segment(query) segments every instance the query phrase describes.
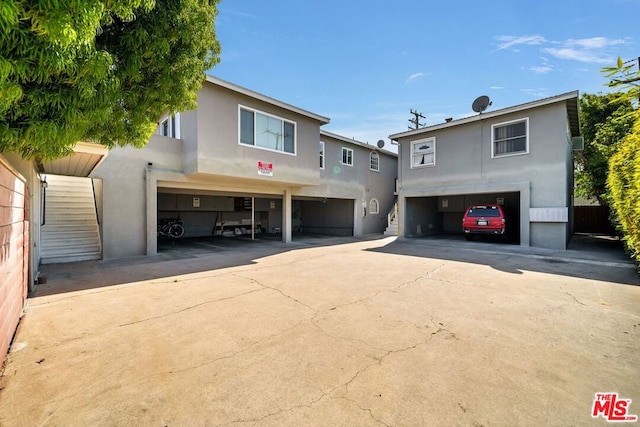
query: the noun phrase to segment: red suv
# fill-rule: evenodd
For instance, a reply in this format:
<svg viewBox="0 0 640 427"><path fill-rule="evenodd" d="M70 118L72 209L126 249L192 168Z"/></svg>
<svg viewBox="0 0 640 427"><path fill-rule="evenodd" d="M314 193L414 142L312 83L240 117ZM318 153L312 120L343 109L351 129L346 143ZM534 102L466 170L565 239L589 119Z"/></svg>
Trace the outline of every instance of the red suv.
<svg viewBox="0 0 640 427"><path fill-rule="evenodd" d="M467 240L473 240L476 234L487 234L504 236L506 228L506 219L504 211L500 205L489 204L487 205L473 205L468 207L462 219L462 225L463 231Z"/></svg>

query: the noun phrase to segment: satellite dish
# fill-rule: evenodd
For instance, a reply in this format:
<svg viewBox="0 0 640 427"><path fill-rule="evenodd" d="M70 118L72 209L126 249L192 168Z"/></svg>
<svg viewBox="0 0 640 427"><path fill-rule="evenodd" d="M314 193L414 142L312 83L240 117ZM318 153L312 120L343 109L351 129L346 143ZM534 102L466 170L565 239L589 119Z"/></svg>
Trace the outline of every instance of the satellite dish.
<svg viewBox="0 0 640 427"><path fill-rule="evenodd" d="M477 98L473 101L472 107L473 111L478 112L476 113L481 113L486 110L486 108L492 104L488 96L483 95Z"/></svg>
<svg viewBox="0 0 640 427"><path fill-rule="evenodd" d="M377 146L380 150L381 149L384 147L385 143L381 138L379 141L378 139Z"/></svg>

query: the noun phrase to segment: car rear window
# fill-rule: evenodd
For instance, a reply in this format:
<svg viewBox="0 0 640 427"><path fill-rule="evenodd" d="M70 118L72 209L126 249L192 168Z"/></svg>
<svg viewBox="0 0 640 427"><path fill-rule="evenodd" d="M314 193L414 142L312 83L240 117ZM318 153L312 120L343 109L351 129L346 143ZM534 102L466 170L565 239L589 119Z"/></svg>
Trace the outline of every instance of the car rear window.
<svg viewBox="0 0 640 427"><path fill-rule="evenodd" d="M468 217L499 217L501 212L495 207L483 207L480 206L476 207L470 208L467 214Z"/></svg>

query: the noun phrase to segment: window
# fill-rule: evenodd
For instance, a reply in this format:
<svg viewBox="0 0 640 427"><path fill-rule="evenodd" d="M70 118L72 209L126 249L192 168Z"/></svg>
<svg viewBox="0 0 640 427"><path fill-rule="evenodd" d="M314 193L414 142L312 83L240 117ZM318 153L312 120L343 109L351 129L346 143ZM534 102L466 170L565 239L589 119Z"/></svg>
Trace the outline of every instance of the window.
<svg viewBox="0 0 640 427"><path fill-rule="evenodd" d="M176 115L166 116L161 120L156 133L162 136L180 139L180 117L179 113L174 114Z"/></svg>
<svg viewBox="0 0 640 427"><path fill-rule="evenodd" d="M345 165L353 166L353 149L345 148L347 147L342 147L342 156L341 163Z"/></svg>
<svg viewBox="0 0 640 427"><path fill-rule="evenodd" d="M256 111L241 107L240 110L240 144L251 145L260 148L292 154L295 154L295 123L270 115Z"/></svg>
<svg viewBox="0 0 640 427"><path fill-rule="evenodd" d="M373 171L379 171L379 154L374 151L370 153L370 169Z"/></svg>
<svg viewBox="0 0 640 427"><path fill-rule="evenodd" d="M379 214L379 203L377 199L374 198L370 200L369 205L369 210L370 214Z"/></svg>
<svg viewBox="0 0 640 427"><path fill-rule="evenodd" d="M411 168L415 168L435 165L435 148L436 144L435 137L412 142L411 145Z"/></svg>
<svg viewBox="0 0 640 427"><path fill-rule="evenodd" d="M492 125L492 157L498 157L519 154L528 154L528 118L525 119L498 124Z"/></svg>
<svg viewBox="0 0 640 427"><path fill-rule="evenodd" d="M169 118L167 118L161 122L161 135L164 136L169 136Z"/></svg>
<svg viewBox="0 0 640 427"><path fill-rule="evenodd" d="M322 141L320 141L319 144L319 165L320 169L324 169L324 159L325 155L324 153L325 147L325 143Z"/></svg>

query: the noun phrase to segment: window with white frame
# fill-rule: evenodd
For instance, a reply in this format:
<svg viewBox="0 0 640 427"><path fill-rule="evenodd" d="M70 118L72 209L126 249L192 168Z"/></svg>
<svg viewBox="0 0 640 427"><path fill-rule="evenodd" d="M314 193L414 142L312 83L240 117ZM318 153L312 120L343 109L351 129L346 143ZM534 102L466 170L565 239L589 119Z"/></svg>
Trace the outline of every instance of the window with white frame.
<svg viewBox="0 0 640 427"><path fill-rule="evenodd" d="M528 118L492 125L492 157L497 157L521 154L527 154L529 150L528 141Z"/></svg>
<svg viewBox="0 0 640 427"><path fill-rule="evenodd" d="M377 152L373 151L370 154L370 170L375 171L379 171L379 155Z"/></svg>
<svg viewBox="0 0 640 427"><path fill-rule="evenodd" d="M320 169L324 169L325 149L325 143L322 141L320 141L319 144L319 165Z"/></svg>
<svg viewBox="0 0 640 427"><path fill-rule="evenodd" d="M435 165L436 155L436 142L435 137L425 139L411 142L411 167L416 168Z"/></svg>
<svg viewBox="0 0 640 427"><path fill-rule="evenodd" d="M377 199L373 198L372 198L369 203L369 213L372 214L379 214L379 203Z"/></svg>
<svg viewBox="0 0 640 427"><path fill-rule="evenodd" d="M354 153L353 149L342 147L341 156L341 163L345 165L353 166L353 153Z"/></svg>
<svg viewBox="0 0 640 427"><path fill-rule="evenodd" d="M178 112L174 115L166 116L161 120L156 133L163 136L180 139L180 117Z"/></svg>
<svg viewBox="0 0 640 427"><path fill-rule="evenodd" d="M295 123L278 117L244 107L240 107L239 117L240 136L239 143L246 145L250 145L264 149L292 154L295 154Z"/></svg>

